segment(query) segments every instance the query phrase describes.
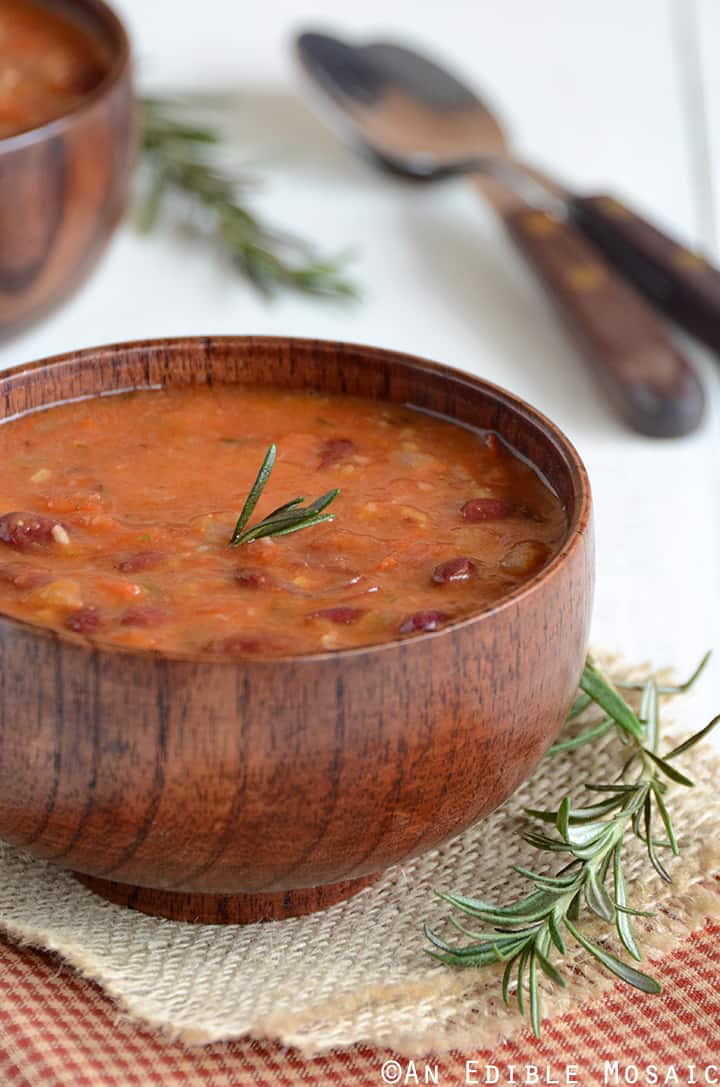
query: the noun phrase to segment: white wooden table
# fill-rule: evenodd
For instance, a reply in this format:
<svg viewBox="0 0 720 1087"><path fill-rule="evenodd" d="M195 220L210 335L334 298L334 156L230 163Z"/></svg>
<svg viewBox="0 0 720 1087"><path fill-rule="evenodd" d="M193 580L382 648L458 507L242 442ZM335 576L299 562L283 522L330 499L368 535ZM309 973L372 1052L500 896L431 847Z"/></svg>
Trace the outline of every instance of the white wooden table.
<svg viewBox="0 0 720 1087"><path fill-rule="evenodd" d="M500 104L520 148L580 188L616 190L685 239L718 257L713 201L720 201L720 10L717 0L483 0L368 0L355 4L313 0L310 14L298 0L268 0L252 5L234 0L116 0L132 29L141 80L146 87L236 88L238 153L262 164L269 183L256 202L271 220L297 228L332 252L351 246L358 252L353 273L365 292L360 304L345 306L288 295L267 305L245 283L178 239L140 239L128 228L121 231L92 281L60 313L0 349L1 367L72 348L121 339L193 333L286 333L369 342L423 354L485 376L530 400L564 427L584 457L594 486L598 537L598 576L593 639L637 659L671 661L688 670L706 647L715 646L718 657L698 696L698 725L720 705L720 362L691 347L712 392L713 411L701 433L679 442L656 442L626 431L612 418L539 288L474 192L462 180L418 188L377 174L339 145L302 103L288 41L295 29L309 25L351 34L405 38L441 55Z"/></svg>

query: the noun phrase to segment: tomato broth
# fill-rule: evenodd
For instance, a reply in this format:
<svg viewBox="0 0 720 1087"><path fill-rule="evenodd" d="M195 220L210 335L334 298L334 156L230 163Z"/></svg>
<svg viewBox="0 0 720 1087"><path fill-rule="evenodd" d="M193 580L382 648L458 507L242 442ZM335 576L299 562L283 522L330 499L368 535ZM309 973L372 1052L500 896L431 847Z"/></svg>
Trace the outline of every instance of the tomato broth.
<svg viewBox="0 0 720 1087"><path fill-rule="evenodd" d="M493 433L477 431L411 407L350 397L266 388L229 386L144 390L68 403L9 420L0 427L0 612L61 631L79 639L181 655L228 657L292 655L337 650L388 641L439 628L493 605L550 561L566 535L567 519L560 501L536 471ZM307 503L338 487L339 494L325 511L334 519L292 533L229 546L236 521L271 443L277 445L277 461L248 524L253 525L301 494Z"/></svg>
<svg viewBox="0 0 720 1087"><path fill-rule="evenodd" d="M101 36L92 33L61 4L47 4L34 0L0 0L0 139L38 127L71 111L100 83L110 66L110 50Z"/></svg>

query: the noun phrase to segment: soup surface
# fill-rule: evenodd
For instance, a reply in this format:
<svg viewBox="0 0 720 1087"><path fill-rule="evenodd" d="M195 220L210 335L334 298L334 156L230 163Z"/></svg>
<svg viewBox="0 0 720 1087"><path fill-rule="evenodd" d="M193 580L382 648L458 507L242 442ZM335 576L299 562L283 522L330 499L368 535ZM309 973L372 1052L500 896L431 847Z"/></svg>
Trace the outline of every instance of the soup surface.
<svg viewBox="0 0 720 1087"><path fill-rule="evenodd" d="M8 421L0 427L0 611L89 640L187 655L270 656L332 650L386 641L434 629L488 607L543 566L557 550L566 532L566 516L558 499L532 468L492 433L479 432L406 406L304 392L225 386L140 391L65 404ZM300 494L308 502L337 487L341 491L326 511L334 520L287 534L229 546L238 516L270 444L277 443L277 461L248 525L252 526Z"/></svg>
<svg viewBox="0 0 720 1087"><path fill-rule="evenodd" d="M0 0L0 138L11 136L47 123L74 109L84 96L94 89L103 78L110 65L109 49L100 37L92 35L84 26L68 15L62 5L41 3L36 0Z"/></svg>

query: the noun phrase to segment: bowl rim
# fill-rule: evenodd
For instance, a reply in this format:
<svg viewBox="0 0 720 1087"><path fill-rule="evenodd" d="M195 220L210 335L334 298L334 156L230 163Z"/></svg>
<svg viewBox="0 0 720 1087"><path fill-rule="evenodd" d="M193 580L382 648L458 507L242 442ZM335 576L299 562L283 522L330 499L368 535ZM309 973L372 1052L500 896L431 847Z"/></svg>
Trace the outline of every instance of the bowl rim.
<svg viewBox="0 0 720 1087"><path fill-rule="evenodd" d="M450 377L455 383L481 389L514 413L539 427L556 446L563 457L571 480L575 505L563 543L549 562L532 576L491 606L435 630L366 645L312 653L279 655L270 657L240 656L227 658L122 646L97 639L93 641L0 612L0 626L7 625L91 655L99 653L196 666L268 667L335 660L339 661L386 652L423 643L464 630L522 602L545 587L583 543L591 524L592 494L588 473L577 450L561 429L537 408L502 387L466 371L411 353L362 343L280 335L198 335L116 342L87 347L20 364L0 372L0 396L5 382L36 371L90 360L100 354L113 354L142 350L201 350L205 357L213 345L229 346L241 344L250 347L294 347L310 351L348 352L405 364L434 375ZM68 403L69 399L51 402L41 409L30 409L27 414ZM0 418L1 427L19 415ZM155 389L157 386L137 386L139 391Z"/></svg>
<svg viewBox="0 0 720 1087"><path fill-rule="evenodd" d="M38 126L4 137L0 137L0 156L36 144L61 133L75 124L100 101L110 94L129 72L131 61L131 47L128 33L124 22L106 0L61 0L56 6L71 9L75 7L89 11L97 17L107 32L113 48L113 59L108 69L99 83L70 110Z"/></svg>

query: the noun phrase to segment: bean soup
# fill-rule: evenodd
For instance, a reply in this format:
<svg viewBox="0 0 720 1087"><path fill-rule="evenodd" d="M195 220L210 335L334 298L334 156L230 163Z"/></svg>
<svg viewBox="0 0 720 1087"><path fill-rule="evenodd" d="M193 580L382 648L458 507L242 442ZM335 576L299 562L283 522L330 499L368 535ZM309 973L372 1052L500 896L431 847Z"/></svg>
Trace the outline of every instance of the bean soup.
<svg viewBox="0 0 720 1087"><path fill-rule="evenodd" d="M481 432L408 406L300 391L229 386L143 390L67 403L11 419L0 426L0 612L61 631L77 639L185 656L235 657L292 655L343 649L398 639L437 629L491 606L547 564L564 540L567 523L562 503L536 471L492 432ZM278 455L238 544L236 522L272 443ZM256 537L268 515L278 529L291 524L320 494L327 505L300 530Z"/></svg>
<svg viewBox="0 0 720 1087"><path fill-rule="evenodd" d="M45 124L73 110L101 81L109 68L110 52L102 37L92 33L61 4L42 3L37 0L0 0L0 138L9 137Z"/></svg>

